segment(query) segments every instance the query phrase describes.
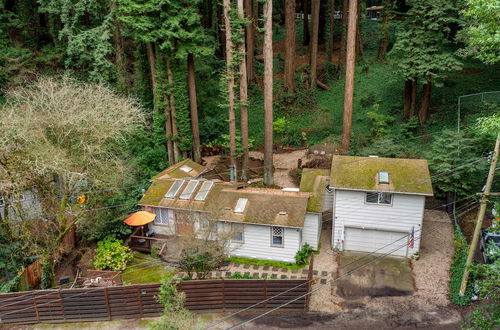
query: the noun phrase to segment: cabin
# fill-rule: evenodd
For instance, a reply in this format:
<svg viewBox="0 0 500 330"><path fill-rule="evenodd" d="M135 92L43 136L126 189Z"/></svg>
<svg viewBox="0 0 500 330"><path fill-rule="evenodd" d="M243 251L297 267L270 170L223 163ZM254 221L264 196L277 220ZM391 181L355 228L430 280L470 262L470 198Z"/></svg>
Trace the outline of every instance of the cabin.
<svg viewBox="0 0 500 330"><path fill-rule="evenodd" d="M343 251L353 251L372 252L396 256L409 257L418 252L420 245L420 235L422 230L425 199L433 194L427 160L418 159L403 159L393 158L341 156L335 155L332 160L329 187L333 192L333 219L332 242L333 248Z"/></svg>
<svg viewBox="0 0 500 330"><path fill-rule="evenodd" d="M214 240L230 232L229 247L229 255L234 256L275 261L294 262L296 253L307 243L318 250L321 230L321 212L314 208L316 201L312 193L286 190L248 187L241 183L208 179L192 174L192 172L202 173L203 169L189 161L182 164L177 164L154 177L152 184L143 196L139 203L144 209L156 213L156 218L149 225L149 231L159 235L190 235L195 239L208 233Z"/></svg>

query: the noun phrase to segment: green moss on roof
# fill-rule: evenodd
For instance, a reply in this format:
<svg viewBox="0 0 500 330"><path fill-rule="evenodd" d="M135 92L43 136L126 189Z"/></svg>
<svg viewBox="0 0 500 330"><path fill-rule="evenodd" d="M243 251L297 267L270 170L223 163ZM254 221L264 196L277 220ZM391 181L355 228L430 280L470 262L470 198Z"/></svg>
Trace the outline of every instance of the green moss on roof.
<svg viewBox="0 0 500 330"><path fill-rule="evenodd" d="M331 180L330 185L335 188L339 188L372 191L386 191L412 194L433 195L432 186L427 161L422 159L411 159L368 157L340 156L334 156L332 160ZM385 171L389 173L389 184L379 184L377 176L380 171Z"/></svg>
<svg viewBox="0 0 500 330"><path fill-rule="evenodd" d="M308 212L313 212L318 213L322 212L323 196L323 191L326 184L327 177L329 176L330 172L328 169L316 169L304 168L302 172L300 186L300 191L313 193L309 199L307 209Z"/></svg>
<svg viewBox="0 0 500 330"><path fill-rule="evenodd" d="M148 205L155 206L159 205L161 201L166 193L170 188L174 181L175 180L163 180L159 181L156 181L150 186L141 199L138 204L141 205Z"/></svg>

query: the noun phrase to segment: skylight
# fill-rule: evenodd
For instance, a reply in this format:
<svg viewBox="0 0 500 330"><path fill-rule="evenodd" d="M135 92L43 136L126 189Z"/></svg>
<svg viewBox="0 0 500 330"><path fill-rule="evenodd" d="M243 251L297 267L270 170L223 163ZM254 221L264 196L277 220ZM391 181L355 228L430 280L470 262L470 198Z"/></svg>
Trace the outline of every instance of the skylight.
<svg viewBox="0 0 500 330"><path fill-rule="evenodd" d="M237 213L243 213L247 204L248 200L249 199L243 198L239 198L234 209L234 212Z"/></svg>
<svg viewBox="0 0 500 330"><path fill-rule="evenodd" d="M200 201L204 201L206 198L208 194L214 183L213 181L205 181L198 192L195 197L195 200Z"/></svg>
<svg viewBox="0 0 500 330"><path fill-rule="evenodd" d="M187 165L184 165L180 167L180 171L181 170L187 173L191 172L194 169L192 168Z"/></svg>
<svg viewBox="0 0 500 330"><path fill-rule="evenodd" d="M198 180L190 180L187 185L186 187L179 197L179 199L183 199L186 200L190 198L193 193L199 182Z"/></svg>
<svg viewBox="0 0 500 330"><path fill-rule="evenodd" d="M378 173L379 183L382 184L388 184L389 182L389 173L385 171L382 171Z"/></svg>
<svg viewBox="0 0 500 330"><path fill-rule="evenodd" d="M178 179L177 178L165 196L167 198L173 198L175 197L182 186L184 182L184 180Z"/></svg>

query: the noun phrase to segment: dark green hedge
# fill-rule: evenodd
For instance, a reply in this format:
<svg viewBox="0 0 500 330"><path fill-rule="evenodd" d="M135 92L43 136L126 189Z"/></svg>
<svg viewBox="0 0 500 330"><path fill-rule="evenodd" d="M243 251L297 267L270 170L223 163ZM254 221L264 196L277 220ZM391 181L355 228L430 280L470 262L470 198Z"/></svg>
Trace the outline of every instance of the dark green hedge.
<svg viewBox="0 0 500 330"><path fill-rule="evenodd" d="M468 250L468 246L466 238L462 233L458 224L455 229L454 244L454 255L451 267L451 276L449 285L450 295L450 299L454 304L462 306L470 304L473 293L473 277L472 273L470 274L467 288L463 297L459 296L460 287L467 257Z"/></svg>

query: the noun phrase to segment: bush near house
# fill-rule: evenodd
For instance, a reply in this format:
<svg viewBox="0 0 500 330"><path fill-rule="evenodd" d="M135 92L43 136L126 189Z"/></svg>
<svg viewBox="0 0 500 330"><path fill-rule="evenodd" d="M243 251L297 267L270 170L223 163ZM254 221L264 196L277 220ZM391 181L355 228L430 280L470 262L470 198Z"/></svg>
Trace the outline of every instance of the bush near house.
<svg viewBox="0 0 500 330"><path fill-rule="evenodd" d="M123 241L110 237L108 237L103 240L98 242L97 247L96 255L94 261L94 267L98 270L111 270L116 271L125 269L127 264L133 258L133 254L130 251L129 247L123 246Z"/></svg>
<svg viewBox="0 0 500 330"><path fill-rule="evenodd" d="M298 251L297 252L295 258L297 266L298 265L306 265L308 261L309 256L313 253L314 250L313 249L308 243L305 243L303 247Z"/></svg>

